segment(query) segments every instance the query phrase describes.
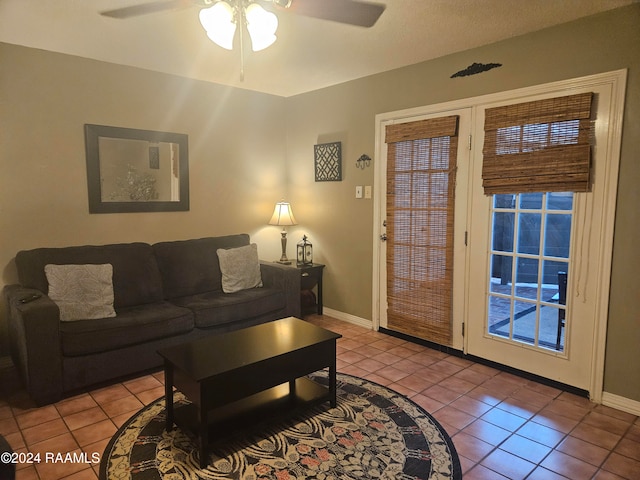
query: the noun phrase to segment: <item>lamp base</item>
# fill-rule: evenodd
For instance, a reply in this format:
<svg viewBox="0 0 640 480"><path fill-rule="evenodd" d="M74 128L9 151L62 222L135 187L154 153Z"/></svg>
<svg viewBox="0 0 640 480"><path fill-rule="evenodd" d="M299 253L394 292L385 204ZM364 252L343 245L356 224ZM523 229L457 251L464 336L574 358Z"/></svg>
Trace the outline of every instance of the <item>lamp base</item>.
<svg viewBox="0 0 640 480"><path fill-rule="evenodd" d="M281 240L282 254L280 260L277 261L277 263L288 265L289 265L293 262L287 258L286 253L287 238L286 236L287 234L283 226L283 229L281 233Z"/></svg>

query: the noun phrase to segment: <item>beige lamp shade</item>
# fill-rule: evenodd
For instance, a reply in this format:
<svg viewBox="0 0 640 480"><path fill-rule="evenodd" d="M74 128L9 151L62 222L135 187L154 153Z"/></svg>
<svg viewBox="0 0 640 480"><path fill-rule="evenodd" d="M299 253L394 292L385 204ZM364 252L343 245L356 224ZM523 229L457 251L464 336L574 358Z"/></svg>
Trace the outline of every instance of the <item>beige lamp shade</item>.
<svg viewBox="0 0 640 480"><path fill-rule="evenodd" d="M296 225L297 223L293 214L290 204L287 202L278 202L275 207L274 212L268 224L270 225L287 226Z"/></svg>

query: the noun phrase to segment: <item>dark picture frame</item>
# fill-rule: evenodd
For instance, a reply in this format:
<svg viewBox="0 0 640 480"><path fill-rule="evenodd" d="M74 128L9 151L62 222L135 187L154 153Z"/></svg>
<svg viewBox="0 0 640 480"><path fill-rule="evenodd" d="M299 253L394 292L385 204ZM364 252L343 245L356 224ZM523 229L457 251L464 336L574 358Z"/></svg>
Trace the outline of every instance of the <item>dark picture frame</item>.
<svg viewBox="0 0 640 480"><path fill-rule="evenodd" d="M85 141L89 208L90 213L168 212L189 210L189 167L188 136L184 134L89 124L85 124Z"/></svg>

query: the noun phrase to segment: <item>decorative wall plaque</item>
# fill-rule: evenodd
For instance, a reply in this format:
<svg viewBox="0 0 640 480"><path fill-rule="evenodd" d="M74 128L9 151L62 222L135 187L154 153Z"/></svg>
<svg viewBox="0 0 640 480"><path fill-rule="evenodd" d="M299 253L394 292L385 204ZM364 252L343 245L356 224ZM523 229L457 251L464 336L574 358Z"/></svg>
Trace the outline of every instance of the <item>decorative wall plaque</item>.
<svg viewBox="0 0 640 480"><path fill-rule="evenodd" d="M477 63L474 62L466 68L453 74L450 78L461 77L473 75L477 74L502 66L502 64L498 63L491 63L487 64Z"/></svg>
<svg viewBox="0 0 640 480"><path fill-rule="evenodd" d="M319 144L314 146L315 172L315 182L330 181L342 181L341 156L341 142L334 142L332 143Z"/></svg>

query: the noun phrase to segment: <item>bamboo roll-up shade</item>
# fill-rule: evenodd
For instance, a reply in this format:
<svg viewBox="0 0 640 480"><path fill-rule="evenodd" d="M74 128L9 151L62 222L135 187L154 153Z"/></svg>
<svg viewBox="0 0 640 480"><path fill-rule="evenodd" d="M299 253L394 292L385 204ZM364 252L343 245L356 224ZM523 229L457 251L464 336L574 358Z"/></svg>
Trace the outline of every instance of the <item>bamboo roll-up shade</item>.
<svg viewBox="0 0 640 480"><path fill-rule="evenodd" d="M590 192L591 144L593 125L591 118L591 106L593 93L581 94L523 103L488 109L485 113L485 138L483 150L483 166L482 175L485 194L507 194L531 192L560 191Z"/></svg>
<svg viewBox="0 0 640 480"><path fill-rule="evenodd" d="M386 131L387 159L387 322L390 329L442 345L452 345L453 248L454 204L457 143L457 116L389 126Z"/></svg>
<svg viewBox="0 0 640 480"><path fill-rule="evenodd" d="M458 116L443 117L390 125L386 126L386 133L385 142L389 144L397 142L429 138L446 137L451 137L456 136L457 132L458 120Z"/></svg>

